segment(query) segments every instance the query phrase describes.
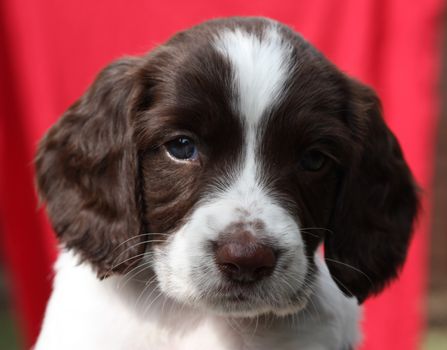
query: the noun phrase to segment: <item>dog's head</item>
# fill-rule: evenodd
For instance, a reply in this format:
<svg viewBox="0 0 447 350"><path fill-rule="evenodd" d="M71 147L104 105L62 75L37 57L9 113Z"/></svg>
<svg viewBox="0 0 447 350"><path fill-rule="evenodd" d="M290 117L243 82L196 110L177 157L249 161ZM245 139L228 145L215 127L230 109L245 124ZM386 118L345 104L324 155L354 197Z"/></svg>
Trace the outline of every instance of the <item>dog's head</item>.
<svg viewBox="0 0 447 350"><path fill-rule="evenodd" d="M113 273L123 273L143 259L149 259L162 291L174 299L224 313L247 315L268 312L283 314L299 309L311 293L316 269L314 254L319 245L324 241L326 262L339 288L362 301L371 294L379 292L397 273L405 258L417 206L417 197L413 180L396 139L384 123L378 98L371 89L344 75L299 35L279 23L259 18L235 18L208 22L179 34L144 57L121 59L107 67L81 99L73 105L48 133L40 145L36 162L38 185L58 237L68 249L73 249L94 267L101 278Z"/></svg>

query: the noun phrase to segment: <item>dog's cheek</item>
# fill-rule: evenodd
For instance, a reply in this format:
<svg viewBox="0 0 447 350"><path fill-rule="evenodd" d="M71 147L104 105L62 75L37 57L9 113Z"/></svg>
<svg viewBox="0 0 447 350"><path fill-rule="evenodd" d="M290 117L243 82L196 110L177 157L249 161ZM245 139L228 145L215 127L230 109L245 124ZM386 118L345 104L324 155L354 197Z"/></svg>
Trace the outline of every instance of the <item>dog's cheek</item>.
<svg viewBox="0 0 447 350"><path fill-rule="evenodd" d="M192 276L196 264L194 262L200 252L194 249L194 245L190 243L186 234L181 230L172 233L165 243L157 245L153 248L154 252L154 264L155 270L161 291L169 296L182 302L187 302L190 297L194 295L195 287Z"/></svg>
<svg viewBox="0 0 447 350"><path fill-rule="evenodd" d="M158 241L163 241L168 238L170 233L178 231L187 219L188 214L198 199L200 178L201 174L201 167L198 165L178 163L169 159L163 149L146 154L142 163L142 176L144 184L145 218L148 223L150 232L161 235L155 236Z"/></svg>

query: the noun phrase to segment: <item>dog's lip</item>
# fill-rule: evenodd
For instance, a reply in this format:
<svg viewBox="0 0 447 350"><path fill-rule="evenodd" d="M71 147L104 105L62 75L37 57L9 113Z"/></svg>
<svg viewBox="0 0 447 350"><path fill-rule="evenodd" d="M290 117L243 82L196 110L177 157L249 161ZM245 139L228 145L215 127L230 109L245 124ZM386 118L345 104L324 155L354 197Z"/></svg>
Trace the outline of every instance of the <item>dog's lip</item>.
<svg viewBox="0 0 447 350"><path fill-rule="evenodd" d="M244 299L248 298L248 294L249 293L238 290L227 290L225 291L219 290L215 295L219 297L221 297L227 299L239 298Z"/></svg>
<svg viewBox="0 0 447 350"><path fill-rule="evenodd" d="M245 302L249 300L248 296L243 294L235 294L231 295L224 295L220 297L226 301L235 302Z"/></svg>
<svg viewBox="0 0 447 350"><path fill-rule="evenodd" d="M222 300L233 302L246 302L252 299L251 294L253 288L257 288L252 285L225 285L218 288L214 294L215 297Z"/></svg>
<svg viewBox="0 0 447 350"><path fill-rule="evenodd" d="M229 285L220 286L217 290L218 294L225 295L225 296L244 295L248 294L251 291L256 288L253 284L227 284Z"/></svg>

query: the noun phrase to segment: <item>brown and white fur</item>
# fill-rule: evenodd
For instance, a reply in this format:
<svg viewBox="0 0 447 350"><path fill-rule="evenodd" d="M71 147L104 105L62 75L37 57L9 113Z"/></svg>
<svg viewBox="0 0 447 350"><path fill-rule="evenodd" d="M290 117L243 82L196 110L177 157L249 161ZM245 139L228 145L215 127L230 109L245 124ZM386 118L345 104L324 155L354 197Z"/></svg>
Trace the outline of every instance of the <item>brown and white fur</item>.
<svg viewBox="0 0 447 350"><path fill-rule="evenodd" d="M397 274L404 261L418 204L414 182L396 139L384 123L378 98L371 89L343 74L303 38L281 23L262 18L233 18L210 21L180 33L145 56L120 59L103 70L88 91L64 115L41 142L36 160L38 188L61 244L54 285L36 350L87 349L325 349L344 350L353 348L360 340L359 322L362 302L370 295L380 292Z"/></svg>

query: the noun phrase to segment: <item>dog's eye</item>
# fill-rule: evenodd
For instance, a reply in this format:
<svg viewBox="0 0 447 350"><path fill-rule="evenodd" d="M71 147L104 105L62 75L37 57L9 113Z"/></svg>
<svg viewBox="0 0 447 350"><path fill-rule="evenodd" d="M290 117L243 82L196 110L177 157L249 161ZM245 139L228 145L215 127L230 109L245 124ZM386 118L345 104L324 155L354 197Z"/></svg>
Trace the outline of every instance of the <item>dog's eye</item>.
<svg viewBox="0 0 447 350"><path fill-rule="evenodd" d="M167 142L165 146L169 155L176 159L183 160L194 160L198 159L198 151L196 146L194 142L191 138L184 136L180 136L173 140Z"/></svg>
<svg viewBox="0 0 447 350"><path fill-rule="evenodd" d="M327 160L327 157L322 153L318 151L314 150L311 150L304 153L300 160L299 165L301 169L314 172L321 170L325 164Z"/></svg>

